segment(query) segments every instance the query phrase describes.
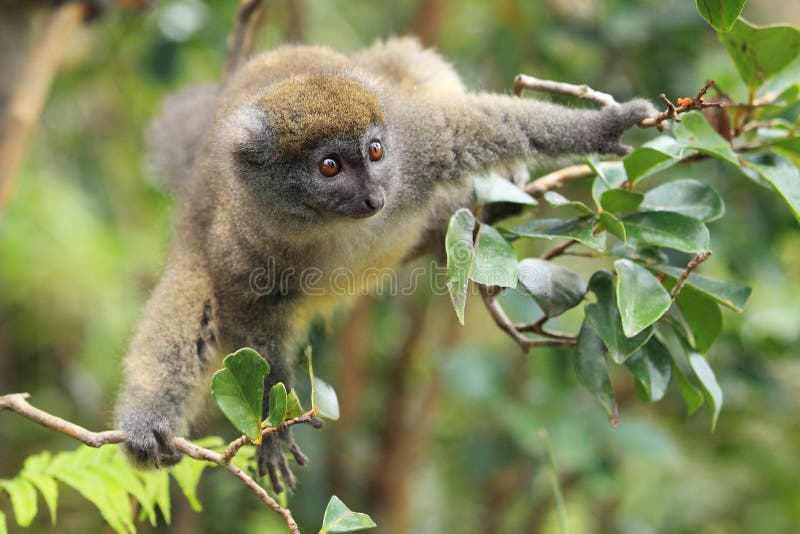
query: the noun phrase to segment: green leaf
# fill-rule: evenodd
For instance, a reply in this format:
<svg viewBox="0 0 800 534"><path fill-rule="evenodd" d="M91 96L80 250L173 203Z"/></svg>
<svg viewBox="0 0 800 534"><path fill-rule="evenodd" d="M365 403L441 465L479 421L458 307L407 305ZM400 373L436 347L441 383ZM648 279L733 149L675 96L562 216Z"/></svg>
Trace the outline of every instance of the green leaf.
<svg viewBox="0 0 800 534"><path fill-rule="evenodd" d="M647 177L651 176L672 166L680 160L680 147L673 137L663 135L646 143L629 154L624 160L624 166L628 181L635 184Z"/></svg>
<svg viewBox="0 0 800 534"><path fill-rule="evenodd" d="M686 405L688 416L694 413L704 404L704 398L702 393L687 377L684 369L689 370L690 369L686 347L677 333L674 326L670 324L659 323L656 332L669 352L672 359L673 365L672 376L677 384Z"/></svg>
<svg viewBox="0 0 800 534"><path fill-rule="evenodd" d="M627 237L641 244L660 246L688 252L699 252L708 250L710 238L707 227L699 220L676 213L664 211L637 213L624 217L622 221L626 230Z"/></svg>
<svg viewBox="0 0 800 534"><path fill-rule="evenodd" d="M255 350L248 348L243 348L227 356L223 362L225 368L218 371L212 376L212 393L216 402L229 420L237 429L258 445L261 441L261 419L263 395L263 379L269 372L269 364Z"/></svg>
<svg viewBox="0 0 800 534"><path fill-rule="evenodd" d="M782 159L778 165L746 164L751 167L763 178L770 183L790 208L796 219L800 222L800 170L795 166Z"/></svg>
<svg viewBox="0 0 800 534"><path fill-rule="evenodd" d="M52 524L56 524L57 507L58 497L58 486L56 480L45 473L52 457L49 452L45 451L38 454L31 456L26 459L20 476L31 482L42 495L49 510Z"/></svg>
<svg viewBox="0 0 800 534"><path fill-rule="evenodd" d="M548 191L543 196L544 200L552 207L556 208L561 207L569 207L577 210L586 215L593 215L594 213L587 205L579 201L573 201L568 199L556 191Z"/></svg>
<svg viewBox="0 0 800 534"><path fill-rule="evenodd" d="M322 527L319 532L321 534L358 531L376 527L375 522L366 514L351 511L335 494L328 502L324 515Z"/></svg>
<svg viewBox="0 0 800 534"><path fill-rule="evenodd" d="M644 200L640 207L640 211L664 211L677 213L706 222L710 222L723 216L725 212L723 200L713 188L694 179L681 179L664 184L649 191L644 196Z"/></svg>
<svg viewBox="0 0 800 534"><path fill-rule="evenodd" d="M604 211L599 214L599 222L600 226L623 242L627 242L627 237L625 228L621 221L620 221L612 214Z"/></svg>
<svg viewBox="0 0 800 534"><path fill-rule="evenodd" d="M270 426L277 426L283 422L286 417L287 407L287 393L285 385L282 383L277 383L270 390L268 404L269 402L269 413L266 423Z"/></svg>
<svg viewBox="0 0 800 534"><path fill-rule="evenodd" d="M728 33L720 33L719 38L727 50L735 65L740 76L752 92L765 81L777 74L800 55L800 30L792 26L785 25L767 26L760 26L752 25L740 17Z"/></svg>
<svg viewBox="0 0 800 534"><path fill-rule="evenodd" d="M314 386L313 391L312 404L317 410L318 415L333 420L338 420L340 414L338 400L337 396L333 387L318 377L314 377Z"/></svg>
<svg viewBox="0 0 800 534"><path fill-rule="evenodd" d="M6 518L5 513L0 510L0 534L8 534L8 530Z"/></svg>
<svg viewBox="0 0 800 534"><path fill-rule="evenodd" d="M209 466L213 467L216 464L200 461L194 461L186 460L177 464L169 469L172 476L176 481L189 503L191 508L197 512L201 512L203 508L197 496L197 487L203 472Z"/></svg>
<svg viewBox="0 0 800 534"><path fill-rule="evenodd" d="M722 314L718 304L712 299L687 284L681 290L676 301L685 320L691 330L694 341L694 348L699 352L706 353L722 331Z"/></svg>
<svg viewBox="0 0 800 534"><path fill-rule="evenodd" d="M150 496L151 500L157 504L166 523L171 524L171 504L169 486L169 477L166 470L157 470L155 471L146 473L145 486Z"/></svg>
<svg viewBox="0 0 800 534"><path fill-rule="evenodd" d="M608 366L603 343L586 320L582 326L577 339L577 346L574 356L574 367L578 379L597 399L607 414L611 425L616 427L619 417L617 406L608 371Z"/></svg>
<svg viewBox="0 0 800 534"><path fill-rule="evenodd" d="M692 272L687 279L687 285L710 297L716 301L736 311L741 311L749 298L752 289L747 286L734 282L729 282L712 279ZM665 265L656 265L652 268L677 280L683 273L684 269L677 267Z"/></svg>
<svg viewBox="0 0 800 534"><path fill-rule="evenodd" d="M693 353L689 357L689 361L700 383L707 401L712 412L712 432L714 431L723 403L723 394L714 374L706 359L701 354Z"/></svg>
<svg viewBox="0 0 800 534"><path fill-rule="evenodd" d="M616 213L635 210L640 205L644 198L642 194L622 189L613 189L603 192L600 199L601 206L606 212Z"/></svg>
<svg viewBox="0 0 800 534"><path fill-rule="evenodd" d="M462 208L455 212L449 222L445 245L447 260L447 285L453 306L460 324L464 325L464 314L469 276L473 264L474 250L474 243L473 238L476 222L474 215L468 209Z"/></svg>
<svg viewBox="0 0 800 534"><path fill-rule="evenodd" d="M628 179L625 169L623 165L618 165L602 166L593 160L588 158L587 163L598 176L593 182L592 187L592 195L596 206L601 207L600 198L605 191L621 187Z"/></svg>
<svg viewBox="0 0 800 534"><path fill-rule="evenodd" d="M800 54L796 58L789 63L760 87L757 93L758 98L767 101L782 97L785 99L790 100L787 90L793 87L796 89L800 84ZM792 101L787 101L788 105Z"/></svg>
<svg viewBox="0 0 800 534"><path fill-rule="evenodd" d="M573 239L595 250L603 251L605 247L605 234L594 234L594 224L597 220L594 216L569 219L540 219L527 221L508 230L512 233L524 237L551 239L562 238Z"/></svg>
<svg viewBox="0 0 800 534"><path fill-rule="evenodd" d="M719 32L726 32L730 30L741 12L746 0L696 0L697 9L704 19Z"/></svg>
<svg viewBox="0 0 800 534"><path fill-rule="evenodd" d="M304 414L304 410L298 397L295 390L290 390L287 395L287 400L286 419L298 417Z"/></svg>
<svg viewBox="0 0 800 534"><path fill-rule="evenodd" d="M580 276L566 268L548 261L534 258L521 260L518 265L520 285L530 294L547 317L557 317L581 302L587 290L586 284Z"/></svg>
<svg viewBox="0 0 800 534"><path fill-rule="evenodd" d="M476 199L478 204L486 204L496 202L508 202L529 205L537 205L536 200L522 189L496 172L491 172L486 175L476 175L472 177Z"/></svg>
<svg viewBox="0 0 800 534"><path fill-rule="evenodd" d="M589 282L589 288L595 295L597 299L596 303L589 304L585 307L586 319L607 348L612 359L617 363L622 363L632 354L645 344L652 334L652 328L648 328L635 336L628 338L624 333L619 310L614 290L614 281L611 273L602 270L595 272Z"/></svg>
<svg viewBox="0 0 800 534"><path fill-rule="evenodd" d="M35 517L38 510L36 489L29 481L22 478L16 478L11 480L0 480L0 489L4 490L8 493L12 506L17 524L22 527L26 527L30 525Z"/></svg>
<svg viewBox="0 0 800 534"><path fill-rule="evenodd" d="M509 242L494 228L486 224L481 224L478 233L475 249L474 262L469 276L473 281L487 286L514 287L517 283L517 259L515 251Z"/></svg>
<svg viewBox="0 0 800 534"><path fill-rule="evenodd" d="M648 342L625 362L626 365L637 380L638 387L644 400L648 402L658 402L665 394L670 382L672 370L672 360L666 347L653 335Z"/></svg>
<svg viewBox="0 0 800 534"><path fill-rule="evenodd" d="M618 259L614 264L617 273L616 294L625 336L632 337L641 332L654 323L668 310L672 302L669 294L661 283L645 268L627 259Z"/></svg>
<svg viewBox="0 0 800 534"><path fill-rule="evenodd" d="M682 115L682 121L674 126L673 133L681 148L694 149L709 155L726 161L738 167L739 161L737 156L729 142L713 129L700 111L692 111Z"/></svg>

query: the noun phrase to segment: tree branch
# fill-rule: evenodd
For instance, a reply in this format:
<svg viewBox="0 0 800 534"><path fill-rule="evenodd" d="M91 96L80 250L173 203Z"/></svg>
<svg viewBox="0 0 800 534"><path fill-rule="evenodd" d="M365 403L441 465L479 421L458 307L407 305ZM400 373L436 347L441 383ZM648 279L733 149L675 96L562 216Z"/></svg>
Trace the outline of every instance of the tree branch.
<svg viewBox="0 0 800 534"><path fill-rule="evenodd" d="M712 252L709 250L697 254L689 263L671 291L670 295L673 301L675 300L687 281L689 276L697 267L711 256Z"/></svg>
<svg viewBox="0 0 800 534"><path fill-rule="evenodd" d="M48 429L63 433L87 445L95 448L109 444L118 444L125 441L125 433L120 430L93 432L73 423L34 407L26 401L31 396L25 392L0 396L0 411L10 410ZM256 494L264 504L283 517L291 534L300 534L300 530L289 509L283 507L268 494L266 490L245 472L233 464L221 454L194 444L183 438L178 437L173 439L173 446L184 455L200 461L207 461L223 467L239 479ZM310 422L313 417L310 412L300 417L288 420L277 427L265 429L264 434L281 430L295 424ZM239 442L240 438L230 444L226 449L225 455L235 443ZM236 451L244 444L237 446Z"/></svg>
<svg viewBox="0 0 800 534"><path fill-rule="evenodd" d="M263 0L240 0L233 28L228 38L228 48L223 78L224 83L228 82L233 74L241 65L251 52L255 35L263 16Z"/></svg>
<svg viewBox="0 0 800 534"><path fill-rule="evenodd" d="M8 102L5 114L0 125L0 211L10 197L31 136L40 114L67 43L73 33L81 24L88 13L88 6L82 2L69 1L62 4L53 11L40 39L33 47L28 55L18 81Z"/></svg>
<svg viewBox="0 0 800 534"><path fill-rule="evenodd" d="M535 332L555 339L532 339L522 335L521 333L509 318L501 305L496 298L495 288L491 288L480 284L477 284L485 306L497 325L504 331L526 352L533 347L552 347L567 348L572 347L576 344L575 337L557 333L548 332L541 328Z"/></svg>

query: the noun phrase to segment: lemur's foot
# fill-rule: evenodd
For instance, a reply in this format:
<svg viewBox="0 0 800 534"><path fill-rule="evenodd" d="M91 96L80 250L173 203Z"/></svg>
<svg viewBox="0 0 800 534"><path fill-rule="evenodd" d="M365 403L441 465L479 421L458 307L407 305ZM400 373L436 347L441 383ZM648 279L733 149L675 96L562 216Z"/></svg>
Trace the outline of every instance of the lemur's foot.
<svg viewBox="0 0 800 534"><path fill-rule="evenodd" d="M283 482L291 491L296 488L296 480L288 464L287 458L283 451L282 446L291 452L296 462L301 466L308 463L308 459L295 442L291 428L283 431L270 433L265 436L262 443L258 448L257 453L258 470L260 476L268 475L272 486L276 493L281 493L284 489Z"/></svg>
<svg viewBox="0 0 800 534"><path fill-rule="evenodd" d="M601 109L601 116L603 136L600 153L613 153L619 155L625 155L631 151L630 147L620 143L620 138L626 131L646 118L655 116L659 113L651 103L643 99L635 99L619 105L607 106Z"/></svg>
<svg viewBox="0 0 800 534"><path fill-rule="evenodd" d="M121 429L126 433L127 439L122 445L123 450L130 460L139 467L150 468L156 468L165 467L177 464L182 459L182 454L173 447L173 439L175 432L173 425L167 417L147 407L133 407L123 411L118 418Z"/></svg>

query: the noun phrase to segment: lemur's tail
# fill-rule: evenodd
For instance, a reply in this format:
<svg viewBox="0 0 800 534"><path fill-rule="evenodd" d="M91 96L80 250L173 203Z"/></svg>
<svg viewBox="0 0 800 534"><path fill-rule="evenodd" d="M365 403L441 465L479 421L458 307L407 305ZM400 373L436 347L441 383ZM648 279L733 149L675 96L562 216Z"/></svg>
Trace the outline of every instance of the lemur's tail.
<svg viewBox="0 0 800 534"><path fill-rule="evenodd" d="M160 114L151 124L147 134L148 152L148 162L154 171L155 181L173 194L177 194L190 183L195 161L213 118L218 90L218 86L214 84L203 84L190 86L168 96L163 102Z"/></svg>

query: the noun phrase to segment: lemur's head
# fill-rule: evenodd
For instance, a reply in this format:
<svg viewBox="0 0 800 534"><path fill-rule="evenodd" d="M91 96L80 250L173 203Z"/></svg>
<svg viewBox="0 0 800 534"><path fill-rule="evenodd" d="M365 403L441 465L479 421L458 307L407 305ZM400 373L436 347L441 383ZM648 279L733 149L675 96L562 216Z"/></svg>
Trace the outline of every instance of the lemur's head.
<svg viewBox="0 0 800 534"><path fill-rule="evenodd" d="M231 158L238 190L262 205L273 217L286 218L286 223L308 225L336 220L358 219L373 216L383 208L391 188L392 147L387 135L384 113L376 95L365 84L345 76L331 74L290 78L271 87L258 97L237 109L226 118L227 153L222 156Z"/></svg>

